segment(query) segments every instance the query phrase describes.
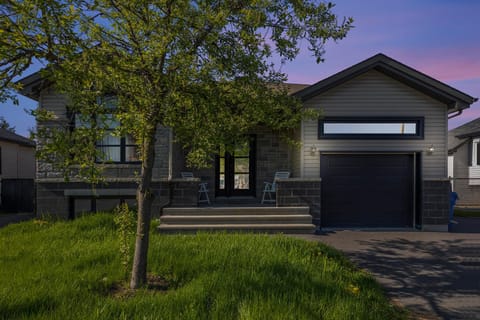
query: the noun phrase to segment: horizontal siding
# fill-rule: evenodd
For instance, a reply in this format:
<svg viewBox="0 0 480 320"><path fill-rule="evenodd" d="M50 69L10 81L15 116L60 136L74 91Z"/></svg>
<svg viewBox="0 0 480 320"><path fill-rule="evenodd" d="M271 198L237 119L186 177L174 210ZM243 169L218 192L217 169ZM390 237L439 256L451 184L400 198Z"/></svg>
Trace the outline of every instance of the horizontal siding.
<svg viewBox="0 0 480 320"><path fill-rule="evenodd" d="M43 90L40 96L39 103L40 108L43 108L54 113L57 120L68 120L67 117L66 107L67 103L67 99L65 95L59 94L55 92L53 88L48 88Z"/></svg>
<svg viewBox="0 0 480 320"><path fill-rule="evenodd" d="M446 105L439 102L379 72L372 70L364 74L305 102L305 106L322 111L322 115L327 117L331 116L388 117L397 116L402 117L425 117L424 140L360 140L318 139L318 121L305 121L303 134L304 150L304 167L303 176L308 177L320 177L320 158L318 153L311 155L310 148L314 145L321 151L345 152L349 151L358 152L365 151L388 152L399 152L426 151L431 144L435 149L434 155L423 155L423 178L433 178L446 177L447 171L447 161L446 138L447 126Z"/></svg>

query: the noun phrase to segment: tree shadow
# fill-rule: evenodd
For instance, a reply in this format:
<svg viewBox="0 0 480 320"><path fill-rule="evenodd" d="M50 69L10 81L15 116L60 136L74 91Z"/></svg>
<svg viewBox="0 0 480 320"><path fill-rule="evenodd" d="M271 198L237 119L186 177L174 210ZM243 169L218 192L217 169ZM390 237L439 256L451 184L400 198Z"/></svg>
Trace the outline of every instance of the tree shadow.
<svg viewBox="0 0 480 320"><path fill-rule="evenodd" d="M393 298L400 298L404 301L408 301L407 307L421 313L428 313L433 310L438 316L447 319L480 319L480 241L473 239L426 241L408 239L408 233L405 233L405 238L360 240L356 241L365 250L344 251L358 266L371 272L385 288L388 295Z"/></svg>

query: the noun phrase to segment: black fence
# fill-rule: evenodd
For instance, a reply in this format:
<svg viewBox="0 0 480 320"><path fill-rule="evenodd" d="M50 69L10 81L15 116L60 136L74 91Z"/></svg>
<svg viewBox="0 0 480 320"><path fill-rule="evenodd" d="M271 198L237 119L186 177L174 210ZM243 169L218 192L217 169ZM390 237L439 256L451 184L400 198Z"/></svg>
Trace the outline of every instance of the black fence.
<svg viewBox="0 0 480 320"><path fill-rule="evenodd" d="M25 212L34 212L34 202L35 194L34 189L35 187L33 179L1 179L1 211L10 213Z"/></svg>

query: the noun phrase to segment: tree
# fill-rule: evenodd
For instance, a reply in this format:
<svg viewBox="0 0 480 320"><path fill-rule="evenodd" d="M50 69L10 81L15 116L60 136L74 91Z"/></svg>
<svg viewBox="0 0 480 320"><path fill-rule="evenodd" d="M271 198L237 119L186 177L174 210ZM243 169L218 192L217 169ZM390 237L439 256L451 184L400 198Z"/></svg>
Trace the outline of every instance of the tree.
<svg viewBox="0 0 480 320"><path fill-rule="evenodd" d="M68 171L72 164L82 163L89 180L95 180L98 175L93 161L99 151L91 147L107 128L109 119L97 115L113 113L99 97L115 95L118 105L114 112L116 120L121 121L116 133L133 135L138 143L141 162L141 174L137 192L138 218L134 260L130 286L136 288L145 283L151 207L153 197L150 188L155 150L155 132L159 126L172 127L177 138L188 152L187 160L191 165L204 166L217 147L239 139L254 127L262 125L282 133L292 131L303 117L313 116L312 112L305 110L297 100L289 96L280 84L287 79L279 70L280 65L296 58L302 41L307 43L317 63L322 61L323 47L325 41L342 39L351 27L352 18L341 20L332 12L334 5L311 0L233 0L229 1L201 0L132 0L128 1L110 0L26 0L21 1L7 1L0 5L0 99L12 98L12 91L19 88L11 81L37 59L49 65L42 75L70 98L69 110L90 123L87 130L64 131L47 130L42 133L49 136L44 147L55 162L64 164L63 168Z"/></svg>
<svg viewBox="0 0 480 320"><path fill-rule="evenodd" d="M0 116L0 128L7 130L13 133L15 133L15 127L12 127L8 122L3 116Z"/></svg>

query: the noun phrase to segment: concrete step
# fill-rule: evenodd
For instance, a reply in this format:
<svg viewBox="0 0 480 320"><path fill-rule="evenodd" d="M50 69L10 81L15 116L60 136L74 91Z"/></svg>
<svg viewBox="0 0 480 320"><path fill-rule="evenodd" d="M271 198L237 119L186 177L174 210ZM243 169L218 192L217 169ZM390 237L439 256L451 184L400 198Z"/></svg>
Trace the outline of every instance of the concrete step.
<svg viewBox="0 0 480 320"><path fill-rule="evenodd" d="M201 216L216 215L302 215L309 214L309 207L190 207L188 208L164 208L163 211L162 216L169 216L178 215L183 216L185 215L190 216L197 215Z"/></svg>
<svg viewBox="0 0 480 320"><path fill-rule="evenodd" d="M228 224L302 224L310 224L312 221L312 217L308 214L286 214L276 215L272 214L262 215L242 214L240 215L165 215L160 218L161 222L166 224L199 225Z"/></svg>
<svg viewBox="0 0 480 320"><path fill-rule="evenodd" d="M285 224L214 224L209 225L207 224L201 225L195 224L191 225L161 224L158 228L159 233L195 233L199 231L213 231L242 232L269 233L278 233L301 234L313 233L316 227L312 224Z"/></svg>

